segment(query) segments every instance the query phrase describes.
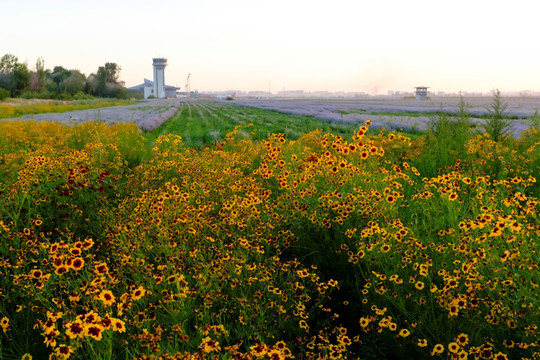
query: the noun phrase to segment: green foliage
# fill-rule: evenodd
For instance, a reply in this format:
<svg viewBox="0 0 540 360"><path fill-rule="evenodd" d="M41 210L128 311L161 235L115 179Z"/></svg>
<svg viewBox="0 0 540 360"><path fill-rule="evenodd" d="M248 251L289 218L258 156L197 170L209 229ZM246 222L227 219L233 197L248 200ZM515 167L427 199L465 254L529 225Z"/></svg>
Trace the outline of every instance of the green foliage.
<svg viewBox="0 0 540 360"><path fill-rule="evenodd" d="M472 137L470 115L467 111L469 105L465 103L463 97L461 97L457 113L452 116L442 113L432 118L428 126L428 131L425 137L426 145L430 150L420 158L414 159L415 166L426 175L435 176L440 169L444 169L455 164L456 160L462 156L466 142Z"/></svg>
<svg viewBox="0 0 540 360"><path fill-rule="evenodd" d="M501 96L499 89L496 89L492 101L487 109L490 114L489 118L485 120L483 126L487 134L496 142L504 140L508 135L508 131L511 125L506 115L506 110L508 103L504 102Z"/></svg>
<svg viewBox="0 0 540 360"><path fill-rule="evenodd" d="M528 117L527 122L530 128L537 129L535 130L540 131L540 114L538 113L538 109L536 109L534 114L529 118Z"/></svg>
<svg viewBox="0 0 540 360"><path fill-rule="evenodd" d="M108 63L98 68L97 74L91 74L87 77L77 69L67 69L62 66L56 66L51 70L45 70L43 58L39 57L36 62L35 71L30 71L26 62L20 64L17 57L11 54L5 54L0 60L0 87L7 89L12 97L70 100L77 94L77 99L83 98L79 93L84 93L92 96L125 99L129 97L128 92L123 83L119 78L121 67L114 63Z"/></svg>
<svg viewBox="0 0 540 360"><path fill-rule="evenodd" d="M185 143L189 146L202 147L224 140L226 134L234 130L236 126L252 124L252 128L243 130L245 135L257 140L265 139L270 133L283 133L288 139L296 139L307 132L320 129L324 132L330 132L349 137L357 129L359 124L354 122L340 123L331 123L309 116L288 115L272 110L266 110L250 107L241 107L228 103L222 103L218 104L213 101L200 100L189 102L184 102L179 112L173 117L155 130L145 135L151 139L155 139L159 136L167 133L182 134Z"/></svg>
<svg viewBox="0 0 540 360"><path fill-rule="evenodd" d="M4 100L10 96L10 92L6 89L2 88L0 88L0 101Z"/></svg>

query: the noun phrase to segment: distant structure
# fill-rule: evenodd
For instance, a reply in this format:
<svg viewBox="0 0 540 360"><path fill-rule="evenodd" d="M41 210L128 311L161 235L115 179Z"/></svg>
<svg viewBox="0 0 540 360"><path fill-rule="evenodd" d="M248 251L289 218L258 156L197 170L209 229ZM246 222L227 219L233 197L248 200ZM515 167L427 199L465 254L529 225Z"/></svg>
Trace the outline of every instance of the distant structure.
<svg viewBox="0 0 540 360"><path fill-rule="evenodd" d="M167 59L163 58L153 58L153 75L154 79L153 88L153 93L155 97L160 98L166 98L165 91L164 70L167 65Z"/></svg>
<svg viewBox="0 0 540 360"><path fill-rule="evenodd" d="M146 100L151 97L160 98L169 98L176 97L176 91L181 88L175 86L165 85L164 70L167 65L167 58L153 58L153 73L154 81L149 80L145 78L143 84L138 85L133 87L130 87L129 90L142 91Z"/></svg>
<svg viewBox="0 0 540 360"><path fill-rule="evenodd" d="M417 86L419 87L415 87L415 90L416 100L426 100L427 98L428 91L428 87L422 86Z"/></svg>

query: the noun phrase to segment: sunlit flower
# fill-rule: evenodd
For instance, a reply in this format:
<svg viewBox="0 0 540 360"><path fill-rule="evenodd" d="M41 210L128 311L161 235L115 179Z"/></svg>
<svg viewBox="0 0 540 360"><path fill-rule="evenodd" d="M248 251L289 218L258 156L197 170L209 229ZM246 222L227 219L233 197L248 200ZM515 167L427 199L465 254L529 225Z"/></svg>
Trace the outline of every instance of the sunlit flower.
<svg viewBox="0 0 540 360"><path fill-rule="evenodd" d="M73 353L73 349L72 351L71 347L64 345L60 345L56 348L55 353L56 357L59 359L68 359L71 355Z"/></svg>
<svg viewBox="0 0 540 360"><path fill-rule="evenodd" d="M85 328L84 335L87 336L91 337L96 340L98 340L98 341L102 339L102 335L103 329L101 325L95 324L89 324L85 326Z"/></svg>
<svg viewBox="0 0 540 360"><path fill-rule="evenodd" d="M508 360L508 359L507 355L501 352L498 352L498 353L494 355L493 359L496 360Z"/></svg>
<svg viewBox="0 0 540 360"><path fill-rule="evenodd" d="M444 351L444 346L441 344L436 344L432 350L430 354L431 354L431 356L439 355L443 353Z"/></svg>
<svg viewBox="0 0 540 360"><path fill-rule="evenodd" d="M99 300L101 300L105 306L109 306L113 304L115 302L115 298L111 291L107 290L103 290L99 295Z"/></svg>
<svg viewBox="0 0 540 360"><path fill-rule="evenodd" d="M125 332L125 330L126 330L124 321L123 321L119 319L112 319L112 321L111 326L113 330L120 333Z"/></svg>
<svg viewBox="0 0 540 360"><path fill-rule="evenodd" d="M463 347L467 345L469 341L468 335L464 333L460 333L455 339L456 343Z"/></svg>
<svg viewBox="0 0 540 360"><path fill-rule="evenodd" d="M407 329L402 329L401 331L400 329L399 336L400 336L404 338L409 336L410 335L410 331Z"/></svg>
<svg viewBox="0 0 540 360"><path fill-rule="evenodd" d="M460 347L456 342L452 342L448 344L448 348L449 352L456 354L459 351Z"/></svg>
<svg viewBox="0 0 540 360"><path fill-rule="evenodd" d="M84 329L83 324L78 320L74 320L76 321L66 323L65 325L66 329L66 334L70 340L78 337L82 337L84 333Z"/></svg>
<svg viewBox="0 0 540 360"><path fill-rule="evenodd" d="M419 339L417 344L418 344L419 347L426 347L428 345L428 341L425 339Z"/></svg>
<svg viewBox="0 0 540 360"><path fill-rule="evenodd" d="M5 334L9 329L9 319L6 317L2 317L4 318L0 319L0 326L2 329Z"/></svg>
<svg viewBox="0 0 540 360"><path fill-rule="evenodd" d="M135 301L140 299L145 295L146 291L142 286L139 286L139 287L134 290L133 289L132 295L132 299L135 300Z"/></svg>

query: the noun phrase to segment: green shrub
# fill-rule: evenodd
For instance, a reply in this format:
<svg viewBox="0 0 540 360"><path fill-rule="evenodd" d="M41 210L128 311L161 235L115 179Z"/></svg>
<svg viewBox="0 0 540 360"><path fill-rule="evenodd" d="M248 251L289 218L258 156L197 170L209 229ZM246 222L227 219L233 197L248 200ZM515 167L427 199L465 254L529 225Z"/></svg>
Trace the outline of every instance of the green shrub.
<svg viewBox="0 0 540 360"><path fill-rule="evenodd" d="M510 128L510 123L506 115L506 109L508 104L502 100L500 90L497 89L492 100L492 101L487 109L491 116L486 120L483 126L487 134L489 134L492 139L497 142L503 140L507 137L509 128Z"/></svg>
<svg viewBox="0 0 540 360"><path fill-rule="evenodd" d="M3 88L0 88L0 101L2 101L10 96L10 91Z"/></svg>
<svg viewBox="0 0 540 360"><path fill-rule="evenodd" d="M538 130L540 130L540 113L539 115L538 110L537 108L535 112L529 119L528 117L527 122L531 129L532 128Z"/></svg>

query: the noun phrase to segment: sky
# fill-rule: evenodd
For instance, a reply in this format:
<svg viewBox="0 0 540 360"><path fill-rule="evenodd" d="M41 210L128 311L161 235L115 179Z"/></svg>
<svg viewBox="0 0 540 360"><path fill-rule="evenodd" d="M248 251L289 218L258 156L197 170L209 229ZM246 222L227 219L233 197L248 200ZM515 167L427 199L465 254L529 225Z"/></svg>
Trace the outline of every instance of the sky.
<svg viewBox="0 0 540 360"><path fill-rule="evenodd" d="M285 90L366 92L372 94L386 94L389 90L412 91L415 86L428 86L432 92L474 92L540 90L540 46L537 40L540 31L536 0L501 1L497 0L331 0L218 0L0 0L0 17L1 21L0 54L13 54L34 69L38 56L44 59L46 68L57 66L79 70L88 75L109 61L121 66L120 78L128 87L141 84L144 78L153 79L152 57L164 57L169 59L164 78L167 84L184 88L189 73L192 91L269 91L273 93Z"/></svg>

